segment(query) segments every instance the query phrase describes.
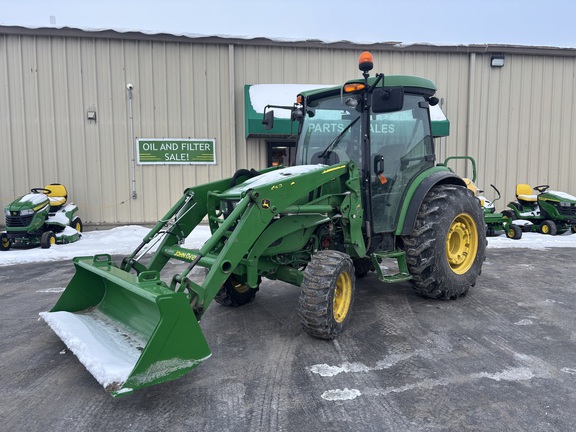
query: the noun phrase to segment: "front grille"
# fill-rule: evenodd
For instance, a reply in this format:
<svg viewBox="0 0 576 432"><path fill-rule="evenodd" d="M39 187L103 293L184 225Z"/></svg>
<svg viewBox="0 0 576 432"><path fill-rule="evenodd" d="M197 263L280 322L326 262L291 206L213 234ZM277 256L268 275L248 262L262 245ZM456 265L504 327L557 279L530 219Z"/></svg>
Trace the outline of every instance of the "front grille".
<svg viewBox="0 0 576 432"><path fill-rule="evenodd" d="M34 215L19 216L8 216L7 214L6 219L6 226L12 228L23 228L29 226L33 219Z"/></svg>
<svg viewBox="0 0 576 432"><path fill-rule="evenodd" d="M565 216L576 216L576 205L574 204L569 205L571 206L562 206L558 203L553 203L553 205L557 210L560 215Z"/></svg>

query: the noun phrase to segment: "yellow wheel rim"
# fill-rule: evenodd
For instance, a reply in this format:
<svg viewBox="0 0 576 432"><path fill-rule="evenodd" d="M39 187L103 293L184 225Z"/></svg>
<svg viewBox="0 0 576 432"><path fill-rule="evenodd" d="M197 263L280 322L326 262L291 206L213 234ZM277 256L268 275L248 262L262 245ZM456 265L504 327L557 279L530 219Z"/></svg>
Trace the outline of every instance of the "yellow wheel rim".
<svg viewBox="0 0 576 432"><path fill-rule="evenodd" d="M473 264L477 254L479 240L477 227L475 222L469 214L461 213L453 220L447 235L446 248L447 259L453 272L457 274L463 274L467 272Z"/></svg>
<svg viewBox="0 0 576 432"><path fill-rule="evenodd" d="M51 236L50 239L50 244L52 245L56 244L56 238L53 236Z"/></svg>
<svg viewBox="0 0 576 432"><path fill-rule="evenodd" d="M541 230L543 234L548 234L550 230L549 231L549 226L545 224L541 226Z"/></svg>
<svg viewBox="0 0 576 432"><path fill-rule="evenodd" d="M337 323L342 323L347 315L350 307L352 295L352 282L349 274L343 271L338 277L334 294L333 305L333 317Z"/></svg>
<svg viewBox="0 0 576 432"><path fill-rule="evenodd" d="M2 240L2 246L6 248L10 245L9 241L7 237L3 237Z"/></svg>
<svg viewBox="0 0 576 432"><path fill-rule="evenodd" d="M81 224L77 222L75 226L75 228L79 233L81 230Z"/></svg>

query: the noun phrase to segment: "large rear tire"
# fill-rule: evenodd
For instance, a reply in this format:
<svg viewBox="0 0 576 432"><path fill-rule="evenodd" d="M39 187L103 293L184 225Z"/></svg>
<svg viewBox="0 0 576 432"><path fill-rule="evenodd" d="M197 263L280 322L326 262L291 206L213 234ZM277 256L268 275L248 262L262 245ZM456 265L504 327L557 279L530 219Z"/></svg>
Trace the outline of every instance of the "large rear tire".
<svg viewBox="0 0 576 432"><path fill-rule="evenodd" d="M425 297L441 299L455 299L467 293L475 284L485 258L486 240L486 228L482 209L478 201L466 187L453 185L436 185L429 192L423 201L418 213L412 234L402 237L409 271L413 277L411 281L414 289Z"/></svg>
<svg viewBox="0 0 576 432"><path fill-rule="evenodd" d="M348 255L342 252L331 250L322 250L314 255L304 272L299 301L299 313L304 330L313 337L324 339L334 339L342 332L350 318L354 294L355 278L355 271L352 261Z"/></svg>
<svg viewBox="0 0 576 432"><path fill-rule="evenodd" d="M238 281L232 276L227 279L218 292L214 299L219 304L230 307L239 307L251 302L255 297L258 288L251 288L247 285Z"/></svg>

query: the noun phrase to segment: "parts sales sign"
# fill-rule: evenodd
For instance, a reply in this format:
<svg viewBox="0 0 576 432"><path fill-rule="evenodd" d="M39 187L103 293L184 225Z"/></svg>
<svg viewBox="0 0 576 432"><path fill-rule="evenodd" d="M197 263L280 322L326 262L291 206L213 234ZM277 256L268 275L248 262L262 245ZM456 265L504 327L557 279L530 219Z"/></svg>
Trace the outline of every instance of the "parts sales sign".
<svg viewBox="0 0 576 432"><path fill-rule="evenodd" d="M137 161L139 165L154 164L216 164L215 151L215 139L142 139L137 139Z"/></svg>

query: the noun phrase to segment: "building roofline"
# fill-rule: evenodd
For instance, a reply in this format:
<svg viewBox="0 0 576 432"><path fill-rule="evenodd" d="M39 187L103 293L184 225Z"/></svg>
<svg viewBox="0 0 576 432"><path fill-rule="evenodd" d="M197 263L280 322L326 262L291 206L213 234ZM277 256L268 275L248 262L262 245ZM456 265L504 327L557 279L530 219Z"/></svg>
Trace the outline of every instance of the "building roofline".
<svg viewBox="0 0 576 432"><path fill-rule="evenodd" d="M230 45L263 46L280 46L303 48L327 48L356 50L365 49L394 52L426 52L468 54L472 53L483 54L490 54L494 53L528 55L553 56L576 57L576 48L498 44L458 44L404 43L396 41L380 42L326 41L315 39L279 39L264 37L246 37L219 35L179 34L122 29L96 29L65 27L33 27L10 25L0 25L0 34L22 36L65 37L103 39L150 41L180 43L192 43Z"/></svg>

